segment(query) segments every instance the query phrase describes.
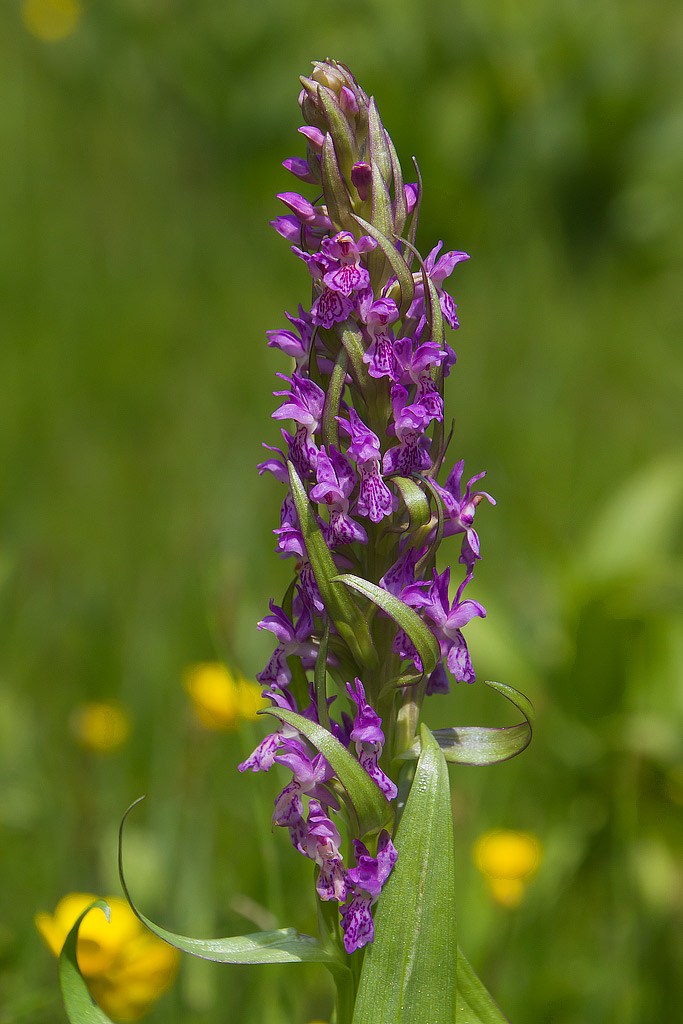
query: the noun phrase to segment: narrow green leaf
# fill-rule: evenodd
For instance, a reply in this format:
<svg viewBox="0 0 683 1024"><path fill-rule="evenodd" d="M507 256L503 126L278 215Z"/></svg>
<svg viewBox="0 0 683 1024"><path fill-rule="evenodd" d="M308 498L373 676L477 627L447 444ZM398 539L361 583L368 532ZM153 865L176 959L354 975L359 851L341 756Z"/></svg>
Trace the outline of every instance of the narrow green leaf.
<svg viewBox="0 0 683 1024"><path fill-rule="evenodd" d="M455 1024L509 1024L508 1018L504 1015L472 968L462 950L458 947L456 982L457 993L456 998L456 1005Z"/></svg>
<svg viewBox="0 0 683 1024"><path fill-rule="evenodd" d="M437 525L436 530L423 531L426 535L425 539L433 532L430 543L425 553L415 566L415 572L416 578L424 578L429 575L436 562L436 557L443 535L445 517L444 512L443 501L431 478L426 476L422 478L425 486L429 491L436 511L437 519ZM414 537L413 541L415 546L420 546L423 538Z"/></svg>
<svg viewBox="0 0 683 1024"><path fill-rule="evenodd" d="M323 441L326 446L333 445L339 450L339 429L337 419L339 412L347 372L348 360L348 353L342 345L337 355L335 363L330 376L325 398L322 422L322 433Z"/></svg>
<svg viewBox="0 0 683 1024"><path fill-rule="evenodd" d="M376 228L374 224L354 214L354 218L367 234L374 238L389 262L399 283L401 291L401 302L399 308L400 316L404 317L412 301L414 293L414 284L411 272L403 256L396 246L386 234Z"/></svg>
<svg viewBox="0 0 683 1024"><path fill-rule="evenodd" d="M388 136L381 120L374 97L372 97L369 104L368 113L369 120L368 129L371 163L379 170L386 185L390 185L392 169L390 152L387 140Z"/></svg>
<svg viewBox="0 0 683 1024"><path fill-rule="evenodd" d="M532 737L532 727L535 716L533 706L526 696L508 685L486 680L484 684L498 691L520 710L526 721L513 726L493 727L458 727L435 730L434 736L443 752L445 759L450 763L473 766L486 766L502 762L516 756L528 746ZM399 755L399 759L413 759L421 754L420 740L416 739L410 748Z"/></svg>
<svg viewBox="0 0 683 1024"><path fill-rule="evenodd" d="M392 814L390 806L383 793L361 766L354 756L327 730L318 724L294 712L277 707L263 709L259 714L270 714L294 727L305 736L324 756L331 766L350 798L357 816L360 836L374 833L387 826Z"/></svg>
<svg viewBox="0 0 683 1024"><path fill-rule="evenodd" d="M350 180L351 169L357 158L355 155L356 145L353 132L349 122L334 94L324 88L320 88L318 93L320 101L323 107L336 154L336 161L344 175Z"/></svg>
<svg viewBox="0 0 683 1024"><path fill-rule="evenodd" d="M328 132L323 143L321 159L324 195L329 217L339 228L356 234L357 228L353 220L353 213L349 196L338 164L332 137Z"/></svg>
<svg viewBox="0 0 683 1024"><path fill-rule="evenodd" d="M407 206L403 176L401 167L392 138L387 134L387 141L390 153L394 186L394 230L397 235L401 235L405 225L407 217Z"/></svg>
<svg viewBox="0 0 683 1024"><path fill-rule="evenodd" d="M139 920L151 931L167 943L184 952L196 957L220 963L242 964L289 963L313 962L322 963L334 972L345 969L345 965L314 938L300 933L292 928L214 939L199 939L174 933L158 925L145 916L135 904L128 889L124 874L122 847L123 828L129 813L144 797L129 806L122 820L119 832L119 875L124 894L131 908Z"/></svg>
<svg viewBox="0 0 683 1024"><path fill-rule="evenodd" d="M95 908L101 910L109 922L110 916L110 906L103 900L95 900L77 919L67 936L59 958L59 970L60 984L66 1013L71 1024L112 1024L111 1020L99 1007L92 998L78 966L76 949L79 927L85 916Z"/></svg>
<svg viewBox="0 0 683 1024"><path fill-rule="evenodd" d="M412 159L417 178L417 199L414 207L409 216L407 224L408 229L405 240L412 251L415 244L416 238L418 220L422 194L422 179L418 163L414 155Z"/></svg>
<svg viewBox="0 0 683 1024"><path fill-rule="evenodd" d="M435 668L440 656L439 644L428 626L415 611L397 597L371 582L352 574L341 574L332 579L339 581L366 597L390 616L408 635L414 644L422 660L423 674L429 675Z"/></svg>
<svg viewBox="0 0 683 1024"><path fill-rule="evenodd" d="M375 916L375 940L366 950L352 1024L453 1024L455 1016L457 948L455 930L455 896L452 816L447 767L441 751L424 724L422 730L423 749L395 840L398 860L382 892Z"/></svg>
<svg viewBox="0 0 683 1024"><path fill-rule="evenodd" d="M409 515L411 533L419 528L427 525L431 519L431 511L429 502L423 490L415 480L405 477L395 476L390 478L390 483L396 486L400 493Z"/></svg>
<svg viewBox="0 0 683 1024"><path fill-rule="evenodd" d="M372 394L375 387L375 383L368 373L367 365L363 362L363 356L365 352L365 347L361 330L352 318L335 325L335 331L348 355L356 381L364 397Z"/></svg>
<svg viewBox="0 0 683 1024"><path fill-rule="evenodd" d="M288 462L291 492L298 512L300 526L313 572L323 601L339 633L345 641L358 664L372 667L378 665L378 658L366 620L344 588L334 585L338 571L314 514L303 484L292 464Z"/></svg>
<svg viewBox="0 0 683 1024"><path fill-rule="evenodd" d="M320 639L320 643L314 669L314 685L319 722L322 727L329 729L330 724L326 685L327 669L327 656L330 631L330 619L326 618L322 635Z"/></svg>

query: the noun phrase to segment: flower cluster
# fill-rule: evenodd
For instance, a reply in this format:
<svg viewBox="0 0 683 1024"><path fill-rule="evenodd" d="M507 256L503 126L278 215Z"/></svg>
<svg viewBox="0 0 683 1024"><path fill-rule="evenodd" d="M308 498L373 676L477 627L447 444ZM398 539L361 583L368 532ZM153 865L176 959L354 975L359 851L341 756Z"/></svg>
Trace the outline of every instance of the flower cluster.
<svg viewBox="0 0 683 1024"><path fill-rule="evenodd" d="M462 628L473 618L487 614L480 603L464 595L480 556L479 539L473 525L477 505L489 494L473 489L483 472L463 484L464 461L458 461L440 485L438 481L452 432L445 436L443 385L457 358L445 339L445 326L459 328L455 302L444 286L457 265L470 257L463 251L443 251L440 241L423 260L414 248L422 185L404 182L399 160L374 104L342 64L317 61L299 96L308 155L283 161L298 181L313 186L313 201L292 190L278 195L287 211L272 222L307 268L311 279L311 302L286 315L290 326L268 332L268 344L294 360L289 374L278 374L284 385L273 418L283 422L282 442L259 467L287 486L275 535L278 555L295 558L296 574L281 606L273 602L258 628L272 632L278 643L259 678L275 710L285 715L277 732L267 736L239 770L268 770L275 762L290 769L294 778L276 798L273 823L288 829L294 847L318 865L316 888L320 900L340 902L344 946L349 953L373 940L372 908L398 857L387 829L374 836L353 835L352 794L346 792L321 750L285 717L291 711L324 728L353 755L390 803L396 796L397 758L413 743L421 702L427 694L448 692L449 680L473 682L475 675ZM437 571L437 552L443 538L459 537L463 578L450 598L451 567ZM364 604L350 597L334 574L367 582ZM337 820L347 826L355 867L345 864ZM334 721L329 713L339 698L348 705ZM422 644L413 625L418 621L433 646ZM427 648L439 653L426 665ZM305 525L302 500L310 514Z"/></svg>

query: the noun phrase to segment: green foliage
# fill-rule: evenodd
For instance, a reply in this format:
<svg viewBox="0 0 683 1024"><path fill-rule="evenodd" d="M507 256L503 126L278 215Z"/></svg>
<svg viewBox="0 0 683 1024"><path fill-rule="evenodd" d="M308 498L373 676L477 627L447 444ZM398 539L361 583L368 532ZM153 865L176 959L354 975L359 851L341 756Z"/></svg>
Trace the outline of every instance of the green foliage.
<svg viewBox="0 0 683 1024"><path fill-rule="evenodd" d="M444 758L427 728L423 725L421 735L423 748L405 809L395 838L398 860L382 893L375 917L375 939L366 951L356 1002L353 1024L453 1024L455 1018L457 950L455 924L455 891L453 833L448 772Z"/></svg>
<svg viewBox="0 0 683 1024"><path fill-rule="evenodd" d="M504 684L486 681L485 685L503 694L517 708L524 714L525 721L514 726L492 727L463 726L434 730L434 737L442 751L447 762L460 765L481 766L497 764L516 756L529 745L532 735L532 725L535 718L534 708L525 696ZM401 757L420 757L421 743L418 739Z"/></svg>

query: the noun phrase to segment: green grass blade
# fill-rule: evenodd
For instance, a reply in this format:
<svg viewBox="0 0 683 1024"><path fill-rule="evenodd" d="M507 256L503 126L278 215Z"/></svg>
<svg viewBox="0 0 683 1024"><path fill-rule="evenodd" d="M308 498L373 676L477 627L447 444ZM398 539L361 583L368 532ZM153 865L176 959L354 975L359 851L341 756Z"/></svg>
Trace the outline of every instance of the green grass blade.
<svg viewBox="0 0 683 1024"><path fill-rule="evenodd" d="M455 891L452 817L447 767L442 752L424 724L421 729L423 750L395 841L399 857L380 897L375 920L375 941L367 948L352 1024L452 1024L455 1019L456 977Z"/></svg>

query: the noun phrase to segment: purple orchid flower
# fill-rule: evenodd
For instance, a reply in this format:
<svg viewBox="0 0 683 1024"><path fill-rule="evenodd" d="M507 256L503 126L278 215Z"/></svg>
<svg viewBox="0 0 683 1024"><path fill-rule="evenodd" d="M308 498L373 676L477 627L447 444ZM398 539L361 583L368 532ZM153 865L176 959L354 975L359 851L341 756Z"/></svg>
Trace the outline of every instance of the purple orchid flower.
<svg viewBox="0 0 683 1024"><path fill-rule="evenodd" d="M366 700L364 687L360 679L355 678L355 691L351 683L347 683L347 692L358 708L354 721L350 739L355 742L357 756L360 764L384 794L388 800L394 799L397 794L397 787L379 767L378 762L382 752L385 737L381 729L381 720Z"/></svg>
<svg viewBox="0 0 683 1024"><path fill-rule="evenodd" d="M393 299L381 298L372 303L372 291L360 300L360 318L365 322L370 341L362 359L368 366L368 372L373 378L389 377L392 382L398 381L399 374L399 364L394 351L394 339L389 330L389 325L398 319L398 307Z"/></svg>
<svg viewBox="0 0 683 1024"><path fill-rule="evenodd" d="M425 269L430 279L435 286L443 316L446 321L452 329L457 329L459 325L456 313L456 304L450 295L443 290L443 281L452 274L455 265L470 258L467 253L458 251L450 251L438 256L443 244L441 240L431 251L424 262ZM415 294L409 310L409 316L420 320L420 330L424 321L425 313L424 286L421 275L416 275Z"/></svg>
<svg viewBox="0 0 683 1024"><path fill-rule="evenodd" d="M348 516L349 504L349 496L356 485L356 474L348 459L331 445L329 455L322 445L317 457L317 484L311 489L310 496L313 501L327 505L329 509L329 538L328 543L330 547L356 542L367 544L368 538L365 529Z"/></svg>
<svg viewBox="0 0 683 1024"><path fill-rule="evenodd" d="M339 419L340 426L351 435L351 441L347 451L349 456L355 460L360 477L359 492L355 510L359 515L368 517L374 524L392 513L394 502L392 493L384 482L380 470L381 455L379 437L365 425L356 411L352 406L349 410L349 422Z"/></svg>
<svg viewBox="0 0 683 1024"><path fill-rule="evenodd" d="M310 639L314 622L310 609L305 605L295 625L282 609L271 599L270 604L271 614L259 621L256 628L270 630L279 641L265 669L255 677L262 683L275 685L282 689L286 688L291 681L291 671L286 659L292 655L297 655L309 663L309 668L315 661L317 649Z"/></svg>
<svg viewBox="0 0 683 1024"><path fill-rule="evenodd" d="M243 772L248 771L268 771L275 762L275 756L281 744L287 740L296 739L299 735L298 730L281 720L280 727L277 731L266 736L257 746L249 757L238 765L238 771ZM293 695L287 690L279 692L271 690L263 690L263 696L268 697L273 701L273 705L297 712L298 708Z"/></svg>
<svg viewBox="0 0 683 1024"><path fill-rule="evenodd" d="M433 419L443 420L443 402L430 372L432 368L440 365L446 357L446 352L433 338L414 347L412 338L404 337L394 343L394 353L403 370L400 383L407 387L415 386L414 402L421 405Z"/></svg>
<svg viewBox="0 0 683 1024"><path fill-rule="evenodd" d="M417 584L404 591L403 600L415 607L422 607L426 616L435 624L434 634L440 642L441 656L445 656L448 669L457 681L474 682L475 677L468 649L461 628L476 616L486 617L486 609L478 602L471 599L460 600L463 590L473 577L471 573L467 575L457 592L455 599L451 606L448 594L450 575L450 566L439 576L434 569L432 582L427 593L423 592L421 588L425 584Z"/></svg>
<svg viewBox="0 0 683 1024"><path fill-rule="evenodd" d="M271 330L266 332L268 339L268 346L277 348L293 358L296 362L296 368L299 373L309 356L312 340L315 328L313 324L309 313L305 311L303 307L299 304L299 316L295 317L288 313L284 314L296 330Z"/></svg>
<svg viewBox="0 0 683 1024"><path fill-rule="evenodd" d="M348 870L348 875L355 888L350 902L343 907L341 921L344 934L344 944L346 951L350 953L361 948L374 939L374 927L371 908L377 899L398 858L398 854L387 832L383 830L379 838L376 858L371 856L363 843L359 840L354 840L354 849L357 867Z"/></svg>
<svg viewBox="0 0 683 1024"><path fill-rule="evenodd" d="M307 834L305 843L306 855L321 867L316 884L316 888L319 898L324 901L335 900L342 903L346 900L353 887L343 863L343 859L340 852L341 836L333 821L328 817L320 803L312 798L309 801L309 812L307 822Z"/></svg>
<svg viewBox="0 0 683 1024"><path fill-rule="evenodd" d="M352 298L325 286L311 308L311 316L314 323L326 329L330 329L335 323L342 322L348 318L354 309L354 302Z"/></svg>
<svg viewBox="0 0 683 1024"><path fill-rule="evenodd" d="M450 536L461 532L465 532L459 561L467 567L468 574L472 572L476 560L481 559L479 538L473 527L473 521L476 509L480 502L485 499L495 506L497 501L485 491L472 492L472 485L486 475L485 470L469 479L463 495L461 485L464 468L464 460L459 460L449 474L443 487L437 484L435 486L442 499L447 518L444 528L444 536Z"/></svg>
<svg viewBox="0 0 683 1024"><path fill-rule="evenodd" d="M322 242L322 250L329 260L329 268L323 277L323 283L328 289L346 297L369 287L370 279L368 271L361 263L361 255L376 248L377 242L369 236L362 236L357 242L350 232L343 231Z"/></svg>
<svg viewBox="0 0 683 1024"><path fill-rule="evenodd" d="M292 192L287 192L276 195L292 212L301 225L327 232L331 231L333 226L324 207L316 207L298 193Z"/></svg>
<svg viewBox="0 0 683 1024"><path fill-rule="evenodd" d="M390 474L409 475L414 472L421 472L429 469L431 464L427 449L431 440L424 435L425 428L431 420L430 414L421 403L408 404L408 390L401 385L394 385L391 390L391 396L394 419L394 431L400 443L386 452L383 462L383 473Z"/></svg>
<svg viewBox="0 0 683 1024"><path fill-rule="evenodd" d="M294 372L290 378L283 374L277 374L280 378L291 383L291 391L274 391L275 396L283 396L287 399L271 416L275 419L292 419L298 425L293 436L283 430L283 435L289 447L289 457L301 477L305 478L311 475L315 468L318 450L313 438L319 427L324 407L325 393L315 382Z"/></svg>
<svg viewBox="0 0 683 1024"><path fill-rule="evenodd" d="M315 184L318 179L311 171L308 161L306 159L298 157L286 158L281 164L299 180L304 183Z"/></svg>

